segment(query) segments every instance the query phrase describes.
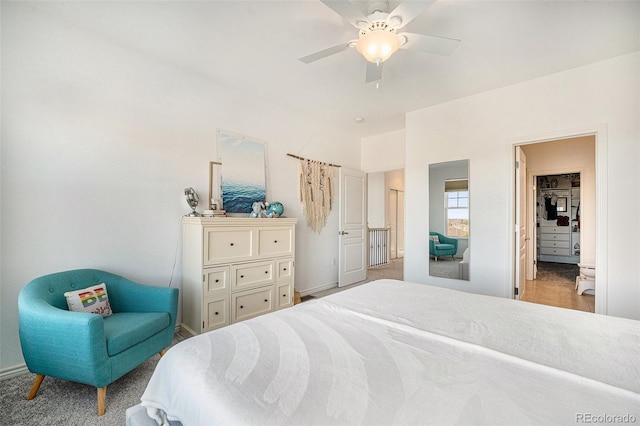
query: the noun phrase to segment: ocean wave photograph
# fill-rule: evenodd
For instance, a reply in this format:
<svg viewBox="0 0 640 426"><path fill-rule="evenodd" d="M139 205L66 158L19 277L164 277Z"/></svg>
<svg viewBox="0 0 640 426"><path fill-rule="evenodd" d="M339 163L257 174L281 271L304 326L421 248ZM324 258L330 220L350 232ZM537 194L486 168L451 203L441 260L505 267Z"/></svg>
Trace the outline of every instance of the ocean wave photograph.
<svg viewBox="0 0 640 426"><path fill-rule="evenodd" d="M264 186L249 185L244 183L229 182L223 180L222 187L223 208L228 212L239 213L250 213L252 210L252 204L256 201L266 200L266 192Z"/></svg>
<svg viewBox="0 0 640 426"><path fill-rule="evenodd" d="M251 213L253 202L266 200L266 184L265 159L266 143L250 139L244 136L225 131L218 131L219 152L222 161L221 172L221 182L223 209L229 213Z"/></svg>

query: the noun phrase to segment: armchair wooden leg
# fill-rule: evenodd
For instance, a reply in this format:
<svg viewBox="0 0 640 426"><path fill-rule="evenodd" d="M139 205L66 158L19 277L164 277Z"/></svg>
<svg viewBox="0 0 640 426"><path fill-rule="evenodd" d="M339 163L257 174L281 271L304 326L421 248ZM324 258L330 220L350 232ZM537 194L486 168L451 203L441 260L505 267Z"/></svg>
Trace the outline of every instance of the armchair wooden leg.
<svg viewBox="0 0 640 426"><path fill-rule="evenodd" d="M106 410L106 393L107 387L105 386L106 387L97 388L97 394L98 412L98 416L101 416L105 414Z"/></svg>
<svg viewBox="0 0 640 426"><path fill-rule="evenodd" d="M159 352L160 357L164 356L164 355L167 351L167 349L164 349Z"/></svg>
<svg viewBox="0 0 640 426"><path fill-rule="evenodd" d="M27 400L32 400L36 395L42 382L45 377L45 376L41 374L37 374L29 394L28 393Z"/></svg>

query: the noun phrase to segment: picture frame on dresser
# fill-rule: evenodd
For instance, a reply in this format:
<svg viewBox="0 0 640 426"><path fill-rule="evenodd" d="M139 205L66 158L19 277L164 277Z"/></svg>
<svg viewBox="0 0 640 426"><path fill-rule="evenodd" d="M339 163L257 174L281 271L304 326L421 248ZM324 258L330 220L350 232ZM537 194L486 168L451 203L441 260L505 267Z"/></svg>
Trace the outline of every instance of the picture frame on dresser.
<svg viewBox="0 0 640 426"><path fill-rule="evenodd" d="M221 204L222 195L221 178L220 174L221 170L222 163L215 161L209 161L209 195L208 208L212 210L222 210L223 208Z"/></svg>

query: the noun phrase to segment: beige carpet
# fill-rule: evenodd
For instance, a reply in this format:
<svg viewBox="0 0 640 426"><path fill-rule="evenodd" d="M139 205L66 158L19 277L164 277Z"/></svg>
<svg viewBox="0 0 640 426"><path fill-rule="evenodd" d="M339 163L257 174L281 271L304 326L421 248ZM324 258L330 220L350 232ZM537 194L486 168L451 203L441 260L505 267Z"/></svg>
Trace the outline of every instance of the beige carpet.
<svg viewBox="0 0 640 426"><path fill-rule="evenodd" d="M460 279L460 275L459 262L463 259L459 258L452 259L450 256L442 256L436 263L435 259L430 257L429 264L429 275L431 276L455 279Z"/></svg>
<svg viewBox="0 0 640 426"><path fill-rule="evenodd" d="M128 408L139 403L142 395L160 357L157 354L107 387L106 412L103 416L97 416L97 389L87 385L46 377L34 399L27 402L26 397L32 386L35 374L29 373L0 382L0 424L15 426L47 425L84 426L125 425L125 413ZM184 339L180 336L177 336L173 345Z"/></svg>

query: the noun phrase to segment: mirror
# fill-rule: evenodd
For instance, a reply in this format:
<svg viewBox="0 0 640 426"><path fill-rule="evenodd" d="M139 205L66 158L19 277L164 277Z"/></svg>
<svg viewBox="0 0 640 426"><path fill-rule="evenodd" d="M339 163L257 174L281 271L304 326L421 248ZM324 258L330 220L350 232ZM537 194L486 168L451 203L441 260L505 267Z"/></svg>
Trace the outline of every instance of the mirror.
<svg viewBox="0 0 640 426"><path fill-rule="evenodd" d="M469 280L470 258L469 241L470 237L469 216L469 159L449 162L429 164L429 233L428 237L429 251L429 275L439 277L463 280Z"/></svg>

